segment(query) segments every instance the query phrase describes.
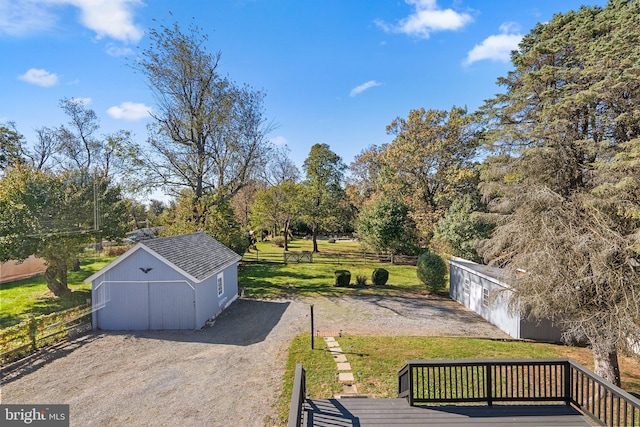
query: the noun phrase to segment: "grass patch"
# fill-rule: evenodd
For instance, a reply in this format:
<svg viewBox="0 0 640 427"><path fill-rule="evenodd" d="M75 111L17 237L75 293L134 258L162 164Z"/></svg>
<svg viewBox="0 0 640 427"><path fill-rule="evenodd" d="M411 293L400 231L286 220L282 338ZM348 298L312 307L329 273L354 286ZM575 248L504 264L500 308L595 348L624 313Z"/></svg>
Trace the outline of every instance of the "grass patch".
<svg viewBox="0 0 640 427"><path fill-rule="evenodd" d="M0 305L2 309L0 316L0 329L15 325L29 317L48 314L85 304L87 299L91 297L91 283L86 284L82 281L105 266L117 257L110 257L89 255L82 259L80 271L69 271L68 276L68 285L72 292L68 295L58 298L50 292L42 275L36 276L26 279L0 284Z"/></svg>
<svg viewBox="0 0 640 427"><path fill-rule="evenodd" d="M324 241L318 241L320 254L313 254L313 263L283 263L283 250L268 242L257 243L257 251L247 252L239 269L239 286L245 288L245 295L250 297L265 298L304 296L378 295L421 294L427 293L426 289L417 278L415 266L401 265L391 265L387 263L373 262L362 257L362 250L358 242L337 240L335 244ZM352 285L358 275L367 277L369 285L361 288L350 288L334 287L334 270L345 269L351 271ZM385 286L371 286L371 276L375 268L386 268L389 272L389 280ZM312 242L305 240L294 240L290 245L290 251L312 251Z"/></svg>
<svg viewBox="0 0 640 427"><path fill-rule="evenodd" d="M518 359L541 358L570 358L593 370L592 354L588 349L551 344L466 338L387 337L357 336L345 336L337 339L352 368L359 393L374 394L379 398L397 397L397 372L409 360L437 359L441 360L454 359ZM331 398L333 394L341 391L341 385L335 380L336 367L330 354L323 349L325 343L320 339L316 339L315 350L310 350L310 335L306 333L296 337L290 346L283 383L283 391L279 399L277 410L281 422L285 423L288 416L295 365L301 362L306 370L307 392L311 398ZM640 361L636 358L619 356L623 388L632 393L640 393Z"/></svg>

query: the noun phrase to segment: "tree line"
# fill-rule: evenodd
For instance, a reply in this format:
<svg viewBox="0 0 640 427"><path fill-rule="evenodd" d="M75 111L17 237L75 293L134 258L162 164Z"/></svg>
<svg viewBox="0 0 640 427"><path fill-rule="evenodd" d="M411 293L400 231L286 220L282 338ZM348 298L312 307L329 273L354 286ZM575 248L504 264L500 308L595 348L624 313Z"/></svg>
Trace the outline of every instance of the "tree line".
<svg viewBox="0 0 640 427"><path fill-rule="evenodd" d="M364 149L349 166L325 144L313 145L300 173L285 149L271 146L265 138L272 126L265 118L262 92L223 77L218 70L220 54L206 51L207 37L196 25L183 32L177 25L151 30L150 41L135 66L147 79L157 101L146 145L136 144L125 131L98 138L96 114L75 99L60 102L70 120L68 125L37 131L38 139L28 150L17 129L9 123L0 129L2 180L0 191L0 259L23 258L32 252L44 257L61 283L67 249L96 236L117 236L134 211L168 227L167 234L204 230L242 254L250 246L252 237L281 236L286 251L292 230L312 236L315 251L319 233L353 232L372 250L410 255L426 250L463 257L505 268L509 278L511 307L534 318L549 318L565 330L567 340L590 343L597 373L619 385L618 350L640 334L640 107L640 3L628 0L611 0L606 7L587 7L555 16L549 22L537 25L511 54L512 71L497 80L501 91L474 112L455 106L445 110L419 108L392 120L387 129L393 142ZM152 214L124 196L129 188L163 188L174 197L169 207L156 202ZM101 200L99 214L91 214L92 200Z"/></svg>

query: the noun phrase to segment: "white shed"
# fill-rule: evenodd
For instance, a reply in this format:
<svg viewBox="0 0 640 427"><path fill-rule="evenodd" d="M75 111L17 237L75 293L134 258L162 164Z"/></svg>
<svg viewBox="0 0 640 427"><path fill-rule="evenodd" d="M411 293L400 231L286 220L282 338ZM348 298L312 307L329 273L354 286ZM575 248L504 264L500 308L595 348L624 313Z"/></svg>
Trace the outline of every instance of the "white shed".
<svg viewBox="0 0 640 427"><path fill-rule="evenodd" d="M553 325L549 319L528 319L525 315L518 313L510 313L507 307L511 291L502 269L482 265L460 258L449 259L450 270L450 297L479 314L485 319L513 337L519 339L526 339L560 342L562 331Z"/></svg>
<svg viewBox="0 0 640 427"><path fill-rule="evenodd" d="M128 251L85 281L92 282L93 328L107 330L190 329L201 328L208 319L216 316L238 297L237 268L241 256L203 232L141 241Z"/></svg>

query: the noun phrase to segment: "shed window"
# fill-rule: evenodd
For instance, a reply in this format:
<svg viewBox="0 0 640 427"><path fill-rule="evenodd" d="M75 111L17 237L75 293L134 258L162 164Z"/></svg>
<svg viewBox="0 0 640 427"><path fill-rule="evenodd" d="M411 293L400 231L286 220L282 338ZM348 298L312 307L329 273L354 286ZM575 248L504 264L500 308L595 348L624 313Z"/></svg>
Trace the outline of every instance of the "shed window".
<svg viewBox="0 0 640 427"><path fill-rule="evenodd" d="M485 307L489 307L489 289L483 287L482 305Z"/></svg>
<svg viewBox="0 0 640 427"><path fill-rule="evenodd" d="M221 274L217 276L217 289L218 297L222 296L224 294L224 290L223 275Z"/></svg>
<svg viewBox="0 0 640 427"><path fill-rule="evenodd" d="M465 295L469 295L470 293L470 281L467 277L466 279L465 277L463 285L463 290Z"/></svg>

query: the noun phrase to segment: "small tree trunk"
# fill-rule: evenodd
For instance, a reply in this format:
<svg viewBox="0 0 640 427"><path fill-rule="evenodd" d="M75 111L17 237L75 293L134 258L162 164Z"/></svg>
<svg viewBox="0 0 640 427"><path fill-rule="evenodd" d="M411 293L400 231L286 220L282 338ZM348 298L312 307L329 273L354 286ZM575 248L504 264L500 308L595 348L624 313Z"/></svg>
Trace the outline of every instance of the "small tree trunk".
<svg viewBox="0 0 640 427"><path fill-rule="evenodd" d="M284 251L288 251L288 237L289 225L289 221L285 221L284 226Z"/></svg>
<svg viewBox="0 0 640 427"><path fill-rule="evenodd" d="M621 385L620 380L620 373L617 352L616 350L599 352L593 351L594 363L594 372L618 387Z"/></svg>
<svg viewBox="0 0 640 427"><path fill-rule="evenodd" d="M314 253L318 253L319 252L318 248L317 239L317 224L313 224L312 229L312 235L313 247L313 251Z"/></svg>
<svg viewBox="0 0 640 427"><path fill-rule="evenodd" d="M65 261L58 260L48 261L49 265L46 270L44 276L49 290L57 297L70 293L67 282L67 267Z"/></svg>

